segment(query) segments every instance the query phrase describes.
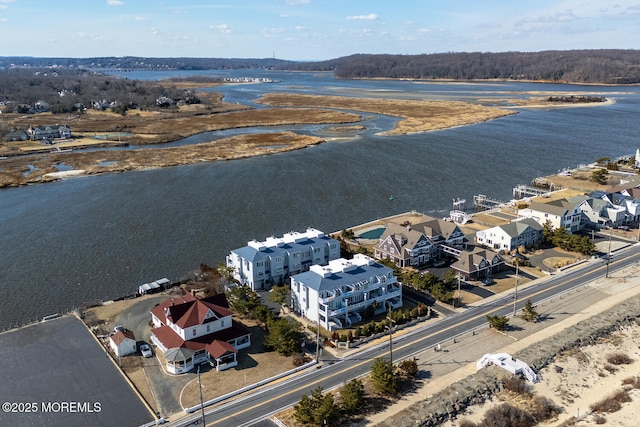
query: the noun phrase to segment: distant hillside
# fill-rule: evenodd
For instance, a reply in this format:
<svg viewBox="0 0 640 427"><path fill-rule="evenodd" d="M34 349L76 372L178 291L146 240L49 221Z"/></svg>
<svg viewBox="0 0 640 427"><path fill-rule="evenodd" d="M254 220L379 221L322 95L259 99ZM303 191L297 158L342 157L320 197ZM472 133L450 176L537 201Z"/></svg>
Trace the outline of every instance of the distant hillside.
<svg viewBox="0 0 640 427"><path fill-rule="evenodd" d="M272 58L255 59L221 58L154 58L132 57L64 58L0 57L0 68L19 67L52 67L108 68L153 70L262 69L312 71L333 71L338 78L391 78L468 80L481 79L502 79L584 83L619 84L640 84L640 50L611 50L587 50L487 53L450 53L415 55L394 55L360 54L325 61L309 62L288 61Z"/></svg>
<svg viewBox="0 0 640 427"><path fill-rule="evenodd" d="M640 50L572 50L570 51L549 51L530 53L515 52L495 53L451 53L424 55L354 55L336 60L336 76L343 78L396 78L468 80L479 79L503 79L585 83L624 84L640 83Z"/></svg>

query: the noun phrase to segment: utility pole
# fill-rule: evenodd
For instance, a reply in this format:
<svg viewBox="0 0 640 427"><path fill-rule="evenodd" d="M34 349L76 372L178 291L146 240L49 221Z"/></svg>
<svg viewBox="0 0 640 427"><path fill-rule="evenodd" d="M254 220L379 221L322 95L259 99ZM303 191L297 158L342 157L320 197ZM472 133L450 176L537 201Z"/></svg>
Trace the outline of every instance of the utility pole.
<svg viewBox="0 0 640 427"><path fill-rule="evenodd" d="M391 365L393 365L393 361L392 346L392 327L390 322L389 331L389 341L390 357L390 361Z"/></svg>
<svg viewBox="0 0 640 427"><path fill-rule="evenodd" d="M316 362L317 364L319 362L320 346L320 305L318 305L318 309L317 328L317 332L316 351Z"/></svg>
<svg viewBox="0 0 640 427"><path fill-rule="evenodd" d="M461 306L461 288L460 273L457 274L458 294L458 306Z"/></svg>
<svg viewBox="0 0 640 427"><path fill-rule="evenodd" d="M204 426L206 426L205 419L205 413L204 409L202 391L202 387L200 379L200 365L198 365L197 373L198 377L198 381L200 401L201 406L202 424Z"/></svg>
<svg viewBox="0 0 640 427"><path fill-rule="evenodd" d="M518 278L519 262L520 261L516 260L516 267L515 286L514 302L513 309L513 316L517 315L516 314L517 291L518 282Z"/></svg>
<svg viewBox="0 0 640 427"><path fill-rule="evenodd" d="M611 255L611 234L609 234L609 243L607 256L606 271L605 278L609 278L609 267Z"/></svg>
<svg viewBox="0 0 640 427"><path fill-rule="evenodd" d="M389 311L389 313L386 318L389 320L389 327L388 325L389 333L389 343L390 355L390 359L391 365L393 365L393 361L392 344L392 326L394 322L390 317L391 311Z"/></svg>

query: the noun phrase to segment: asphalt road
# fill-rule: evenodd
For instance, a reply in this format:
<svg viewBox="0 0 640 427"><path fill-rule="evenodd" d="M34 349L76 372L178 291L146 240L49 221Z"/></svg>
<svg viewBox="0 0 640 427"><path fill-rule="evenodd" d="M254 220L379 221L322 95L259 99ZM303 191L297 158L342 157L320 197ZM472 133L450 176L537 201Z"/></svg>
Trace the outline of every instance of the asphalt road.
<svg viewBox="0 0 640 427"><path fill-rule="evenodd" d="M385 344L366 349L354 355L332 364L325 364L320 368L226 403L220 406L206 410L206 426L244 426L255 425L271 415L298 402L302 394L311 394L312 390L319 386L326 390L339 386L353 378L369 373L372 361L377 357L388 357L389 352ZM415 331L398 337L393 340L393 357L396 362L476 329L486 327L486 315L511 315L514 307L514 294L509 294L481 305L476 306ZM520 290L517 295L516 308L521 309L528 299L537 304L605 275L607 268L605 260L598 260L586 264L583 268L571 270ZM633 246L616 254L608 269L609 273L640 261L640 247ZM198 414L171 424L173 426L186 426L198 419Z"/></svg>

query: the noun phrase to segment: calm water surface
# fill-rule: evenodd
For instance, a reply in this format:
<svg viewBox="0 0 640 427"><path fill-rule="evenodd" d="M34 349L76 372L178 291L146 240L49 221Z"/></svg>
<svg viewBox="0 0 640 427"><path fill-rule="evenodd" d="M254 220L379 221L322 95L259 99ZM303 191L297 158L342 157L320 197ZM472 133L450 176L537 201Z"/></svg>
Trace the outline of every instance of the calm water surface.
<svg viewBox="0 0 640 427"><path fill-rule="evenodd" d="M330 232L385 216L413 209L440 217L451 208L452 197L471 198L480 193L508 201L514 185L604 156L616 157L634 152L638 146L640 89L533 84L418 84L410 82L333 80L329 74L293 73L264 73L280 83L253 85L235 85L218 88L228 101L250 103L263 92L284 91L310 93L438 99L506 97L505 92L521 97L527 91L582 92L616 98L615 105L547 110L521 110L519 114L476 125L416 135L392 137L377 136L376 132L392 127L393 119L383 118L363 122L369 129L351 141L335 141L293 152L257 158L72 179L61 182L0 191L0 328L16 325L89 302L103 300L134 292L138 285L162 277L181 279L195 271L201 262L214 265L223 260L227 252L252 240L312 226ZM159 78L155 73L127 73L128 78ZM323 134L322 127L297 128L306 133ZM218 135L207 134L192 138L186 143L210 139Z"/></svg>

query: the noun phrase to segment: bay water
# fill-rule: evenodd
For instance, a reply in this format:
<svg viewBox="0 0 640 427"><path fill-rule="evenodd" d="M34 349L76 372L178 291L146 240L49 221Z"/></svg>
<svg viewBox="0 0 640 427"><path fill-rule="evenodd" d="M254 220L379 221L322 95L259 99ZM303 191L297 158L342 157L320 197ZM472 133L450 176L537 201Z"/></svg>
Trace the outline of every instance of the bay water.
<svg viewBox="0 0 640 427"><path fill-rule="evenodd" d="M222 86L211 89L224 93L226 101L250 104L262 93L283 92L418 99L496 99L530 96L531 91L553 91L560 95L567 93L601 94L616 101L611 105L531 110L520 109L518 114L479 124L426 133L391 137L378 134L392 127L395 119L365 114L365 131L298 151L246 159L69 179L59 182L0 190L0 329L17 326L56 312L136 292L138 285L163 277L176 281L194 274L200 264L217 265L231 249L245 245L247 241L311 227L330 232L412 209L440 218L452 208L452 198L466 198L469 206L474 193L509 201L513 186L603 157L615 157L631 154L640 146L640 88L511 83L448 84L377 80L337 80L327 73L274 73L266 72L246 74L271 77L278 83ZM204 141L243 131L201 134L176 144ZM286 128L325 137L329 132L321 126ZM128 73L127 77L151 79L165 77L149 72Z"/></svg>

